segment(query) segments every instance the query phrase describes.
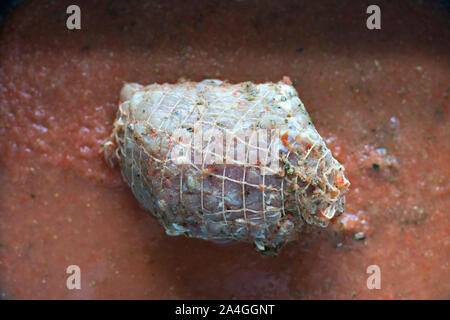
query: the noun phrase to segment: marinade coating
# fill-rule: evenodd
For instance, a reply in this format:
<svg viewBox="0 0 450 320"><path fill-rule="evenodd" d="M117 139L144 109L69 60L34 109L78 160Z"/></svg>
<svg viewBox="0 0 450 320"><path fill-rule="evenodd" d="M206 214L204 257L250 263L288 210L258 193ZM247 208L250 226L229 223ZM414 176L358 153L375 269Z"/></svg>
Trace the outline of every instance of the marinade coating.
<svg viewBox="0 0 450 320"><path fill-rule="evenodd" d="M128 183L138 201L158 219L169 235L179 235L207 239L232 239L254 243L257 250L268 253L276 253L284 244L297 238L306 224L326 227L331 219L342 212L345 201L345 194L350 184L344 175L344 168L333 156L316 130L306 110L289 78L285 77L281 82L256 84L249 82L232 84L218 80L206 80L199 82L181 81L175 84L153 84L145 86L134 83L125 84L121 91L121 100L111 139L103 145L107 161L118 160L124 180ZM172 156L174 147L181 142L180 131L195 134L199 123L203 132L214 128L229 132L263 130L270 132L278 130L278 135L268 135L267 145L245 143L269 154L269 148L276 144L279 148L277 153L279 165L275 170L265 162L249 163L249 150L242 160L242 148L236 151L241 154L241 160L230 159L228 151L236 145L223 143L224 153L212 163L204 162L199 164L191 159L182 163ZM211 152L209 145L214 139L210 136L193 149L205 153Z"/></svg>

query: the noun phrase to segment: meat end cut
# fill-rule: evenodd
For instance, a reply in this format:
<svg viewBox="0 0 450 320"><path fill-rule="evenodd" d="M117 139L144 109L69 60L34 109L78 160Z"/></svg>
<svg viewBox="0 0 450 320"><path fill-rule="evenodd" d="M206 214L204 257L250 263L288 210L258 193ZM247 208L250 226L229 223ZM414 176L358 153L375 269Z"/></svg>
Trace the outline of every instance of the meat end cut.
<svg viewBox="0 0 450 320"><path fill-rule="evenodd" d="M249 82L232 84L218 80L206 80L199 82L181 81L175 84L153 84L146 86L133 83L125 84L120 93L121 100L111 137L103 146L106 159L112 164L119 163L123 177L142 206L156 216L168 234L208 239L232 239L254 243L256 249L264 253L276 253L285 243L297 239L307 224L326 227L331 219L343 212L346 192L350 184L344 175L344 168L333 156L318 133L289 79L285 77L281 82L256 84Z"/></svg>

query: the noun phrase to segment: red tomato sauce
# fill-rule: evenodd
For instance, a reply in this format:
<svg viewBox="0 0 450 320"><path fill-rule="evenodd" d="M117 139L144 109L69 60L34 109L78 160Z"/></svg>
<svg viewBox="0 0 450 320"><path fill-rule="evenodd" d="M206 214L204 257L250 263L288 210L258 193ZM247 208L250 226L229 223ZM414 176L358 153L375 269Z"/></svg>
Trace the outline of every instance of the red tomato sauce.
<svg viewBox="0 0 450 320"><path fill-rule="evenodd" d="M449 102L450 88L450 30L448 12L429 2L378 2L382 12L382 30L371 31L366 28L366 3L351 1L337 1L326 6L318 1L280 1L198 2L188 5L181 1L77 1L82 13L81 30L68 31L66 27L66 9L71 1L28 1L13 10L3 25L0 40L0 297L10 299L64 298L237 299L251 298L296 299L409 299L450 298L449 178L450 148ZM120 89L125 82L151 83L175 82L182 77L197 81L207 78L260 82L280 80L285 75L291 78L316 127L335 156L346 167L346 175L352 184L347 197L346 213L327 229L316 229L302 236L300 241L286 246L277 258L260 256L249 244L235 243L222 244L181 237L169 237L151 214L140 208L117 168L110 170L99 152L100 143L110 134L117 109ZM77 264L81 270L81 290L68 290L66 267ZM381 272L381 289L367 289L368 265L379 265Z"/></svg>

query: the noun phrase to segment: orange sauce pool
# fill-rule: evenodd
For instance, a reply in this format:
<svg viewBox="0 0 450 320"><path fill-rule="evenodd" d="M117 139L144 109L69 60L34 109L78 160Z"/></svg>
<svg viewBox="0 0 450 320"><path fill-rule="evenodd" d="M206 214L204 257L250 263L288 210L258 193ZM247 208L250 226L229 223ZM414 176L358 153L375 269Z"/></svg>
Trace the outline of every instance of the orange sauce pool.
<svg viewBox="0 0 450 320"><path fill-rule="evenodd" d="M8 299L71 298L227 299L262 298L285 299L450 299L449 177L450 149L449 101L450 89L450 26L448 12L432 3L379 1L382 13L382 30L370 31L365 27L367 3L351 1L330 2L327 6L315 1L238 1L234 2L202 1L189 6L182 1L77 1L82 13L81 30L70 31L65 28L66 10L71 1L28 1L13 10L0 32L0 297ZM141 209L116 169L109 169L98 150L101 143L110 133L116 112L120 89L124 82L152 83L173 82L182 77L197 81L207 78L260 82L280 80L285 74L291 78L316 127L337 159L346 166L346 174L352 185L347 197L346 213L332 226L305 234L299 242L286 246L277 258L262 257L249 245L240 243L220 244L201 240L167 236L151 214ZM81 290L68 290L66 269L70 264L81 267ZM368 266L376 264L381 268L381 290L369 290L366 285Z"/></svg>

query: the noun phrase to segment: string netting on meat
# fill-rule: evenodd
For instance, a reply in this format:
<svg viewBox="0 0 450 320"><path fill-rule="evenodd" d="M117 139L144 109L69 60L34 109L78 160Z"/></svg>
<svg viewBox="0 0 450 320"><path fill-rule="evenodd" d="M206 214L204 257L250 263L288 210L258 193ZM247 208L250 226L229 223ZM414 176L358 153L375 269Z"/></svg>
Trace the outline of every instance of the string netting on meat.
<svg viewBox="0 0 450 320"><path fill-rule="evenodd" d="M286 242L296 239L305 224L325 227L334 216L342 212L345 199L344 194L349 185L343 173L344 169L333 157L311 122L310 118L288 78L276 83L255 84L251 82L231 84L217 80L205 80L201 82L181 81L175 84L154 84L147 86L128 84L121 90L121 100L111 140L104 144L105 157L110 161L118 159L124 179L130 186L138 201L158 218L170 236L183 234L189 237L208 239L230 239L253 242L258 250L265 252L277 252Z"/></svg>

